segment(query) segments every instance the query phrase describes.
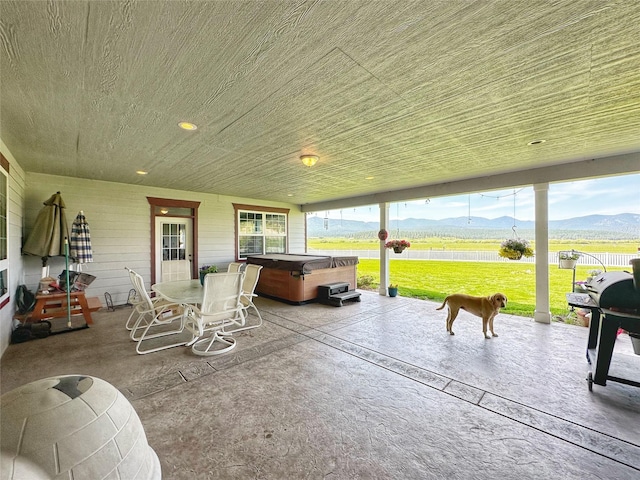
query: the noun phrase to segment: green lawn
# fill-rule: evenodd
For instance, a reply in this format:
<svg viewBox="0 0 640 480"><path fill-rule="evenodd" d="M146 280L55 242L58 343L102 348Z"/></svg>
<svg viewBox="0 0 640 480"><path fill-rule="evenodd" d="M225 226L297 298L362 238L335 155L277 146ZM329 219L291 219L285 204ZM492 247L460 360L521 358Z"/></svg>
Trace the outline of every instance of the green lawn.
<svg viewBox="0 0 640 480"><path fill-rule="evenodd" d="M501 311L511 314L532 317L535 309L535 265L516 262L468 262L409 260L390 260L390 282L399 285L399 295L441 301L448 295L454 293L464 293L483 297L498 292L504 293L508 298L507 308ZM565 294L572 290L572 270L559 269L556 265L549 265L550 296L550 309L552 314L566 316L569 312ZM371 288L377 289L379 282L379 259L361 259L358 268L358 287L363 288L363 280L372 280ZM576 280L585 280L587 273L592 267L585 267L577 266L576 271ZM612 267L607 270L624 270Z"/></svg>
<svg viewBox="0 0 640 480"><path fill-rule="evenodd" d="M390 260L390 283L399 284L399 295L442 301L446 295L453 293L464 293L481 296L502 292L509 298L508 307L503 311L516 315L533 316L535 307L535 265L517 262L498 262L494 263L415 260ZM487 239L483 240L436 237L411 240L411 249L423 250L434 249L459 250L498 251L502 239ZM634 242L577 240L561 240L549 239L549 252L574 249L585 252L637 253L638 244ZM569 313L565 293L572 290L572 270L561 270L555 265L549 265L550 305L551 314L565 316ZM378 250L379 242L374 239L367 241L356 238L308 238L308 246L315 249L326 250ZM361 259L358 268L358 278L359 288L377 288L379 281L379 261L374 259ZM578 266L576 270L576 281L584 280L588 271L596 267ZM624 270L610 266L609 270Z"/></svg>

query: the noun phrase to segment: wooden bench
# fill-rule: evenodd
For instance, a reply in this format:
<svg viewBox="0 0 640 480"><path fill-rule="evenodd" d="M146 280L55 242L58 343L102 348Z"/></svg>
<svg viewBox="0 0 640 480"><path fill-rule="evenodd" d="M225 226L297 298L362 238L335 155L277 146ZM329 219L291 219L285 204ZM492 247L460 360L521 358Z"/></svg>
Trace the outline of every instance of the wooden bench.
<svg viewBox="0 0 640 480"><path fill-rule="evenodd" d="M51 318L62 318L67 316L67 292L54 293L44 294L38 293L36 296L36 304L33 311L25 316L16 315L15 318L24 317L23 322L37 322ZM99 310L102 306L99 297L91 297L87 298L84 291L78 291L69 293L71 315L83 315L88 326L93 323L91 313Z"/></svg>
<svg viewBox="0 0 640 480"><path fill-rule="evenodd" d="M102 307L101 301L99 297L87 297L87 302L89 309L90 312L94 312L100 310Z"/></svg>

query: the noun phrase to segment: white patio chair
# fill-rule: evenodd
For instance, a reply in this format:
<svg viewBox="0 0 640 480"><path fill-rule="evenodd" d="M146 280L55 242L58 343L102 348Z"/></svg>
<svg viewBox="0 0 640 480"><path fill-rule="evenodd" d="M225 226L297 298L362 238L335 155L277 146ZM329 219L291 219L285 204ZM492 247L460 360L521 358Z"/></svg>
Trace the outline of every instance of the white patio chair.
<svg viewBox="0 0 640 480"><path fill-rule="evenodd" d="M242 287L242 294L240 298L243 307L244 315L237 320L242 323L235 323L240 327L238 328L229 329L225 326L221 333L228 335L241 331L256 328L261 326L263 322L261 315L257 308L253 302L253 298L257 297L258 295L254 293L256 287L259 279L260 272L263 266L254 264L247 264L244 271L245 274ZM249 308L253 309L258 318L258 323L251 325L246 324L249 317Z"/></svg>
<svg viewBox="0 0 640 480"><path fill-rule="evenodd" d="M152 301L145 289L143 278L138 274L132 271L132 281L136 290L140 295L141 301L134 307L139 315L136 321L131 327L130 338L138 343L135 350L140 354L149 353L174 346L185 345L188 340L183 340L178 343L145 350L141 347L142 341L180 333L184 330L184 309L181 305L164 301ZM165 328L172 324L175 320L179 320L179 327Z"/></svg>
<svg viewBox="0 0 640 480"><path fill-rule="evenodd" d="M232 272L240 272L242 269L243 264L238 262L232 262L228 264L228 269L227 271L231 273Z"/></svg>
<svg viewBox="0 0 640 480"><path fill-rule="evenodd" d="M162 282L184 280L188 280L192 278L191 269L191 262L188 260L173 260L169 261L161 261L161 276Z"/></svg>
<svg viewBox="0 0 640 480"><path fill-rule="evenodd" d="M194 339L188 344L192 346L193 353L197 355L215 355L228 352L236 346L235 339L225 337L221 332L226 325L243 323L244 309L240 299L242 292L242 283L245 273L239 272L207 274L204 279L204 292L201 306L187 306L185 328L192 333ZM217 344L223 344L220 349Z"/></svg>
<svg viewBox="0 0 640 480"><path fill-rule="evenodd" d="M129 275L133 288L136 293L136 297L128 299L131 301L133 309L125 324L125 328L130 331L132 330L133 326L139 321L141 316L146 315L144 313L147 309L146 300L139 290L140 286L135 277L138 273L127 267L125 267ZM151 293L147 292L143 284L142 287L143 293L150 297L152 302L159 305L163 303L168 304L169 302L158 297L151 297Z"/></svg>

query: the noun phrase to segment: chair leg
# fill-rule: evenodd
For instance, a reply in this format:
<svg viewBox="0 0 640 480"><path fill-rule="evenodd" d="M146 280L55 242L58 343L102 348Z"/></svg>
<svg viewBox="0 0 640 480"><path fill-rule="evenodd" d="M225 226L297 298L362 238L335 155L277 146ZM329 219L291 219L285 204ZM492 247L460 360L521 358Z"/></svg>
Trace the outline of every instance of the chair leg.
<svg viewBox="0 0 640 480"><path fill-rule="evenodd" d="M134 329L136 324L142 315L146 315L147 311L140 313L144 308L144 302L140 301L133 304L132 311L129 316L125 324L125 328L130 331ZM132 320L137 313L138 317L134 323ZM154 304L161 300L151 299Z"/></svg>
<svg viewBox="0 0 640 480"><path fill-rule="evenodd" d="M254 328L262 326L263 320L260 313L255 305L253 303L249 306L252 307L259 320L258 324L257 324L249 328ZM248 318L248 313L247 316Z"/></svg>
<svg viewBox="0 0 640 480"><path fill-rule="evenodd" d="M236 347L236 340L233 338L226 338L219 335L217 331L212 333L210 337L201 338L192 344L192 352L197 355L206 356L216 355L226 353ZM228 346L223 348L213 349L212 348L216 342L218 342ZM206 345L203 349L203 345Z"/></svg>
<svg viewBox="0 0 640 480"><path fill-rule="evenodd" d="M125 324L125 328L129 331L134 330L141 320L141 317L145 316L146 313L142 304L139 303L134 305L132 311L129 316ZM135 317L135 321L133 320ZM137 319L136 317L137 314Z"/></svg>
<svg viewBox="0 0 640 480"><path fill-rule="evenodd" d="M147 317L150 312L143 312L139 314L139 315L134 324L129 328L130 332L130 336L131 340L136 341L136 342L140 340L141 335L138 334L139 331L145 329L153 322L153 318L150 322Z"/></svg>
<svg viewBox="0 0 640 480"><path fill-rule="evenodd" d="M177 304L167 304L160 307L160 311L156 310L148 310L142 311L134 324L130 329L130 338L134 341L139 342L142 337L146 335L150 327L168 324L173 322L179 316L173 315L168 318L161 318L162 314L169 312L170 308L178 306ZM154 334L154 336L149 336L146 338L153 338L174 333L179 333L176 331L167 331L166 333L158 334ZM181 329L184 329L184 319L182 319ZM139 330L143 330L142 334L138 335ZM150 316L152 320L148 320ZM180 315L183 316L184 312Z"/></svg>
<svg viewBox="0 0 640 480"><path fill-rule="evenodd" d="M180 324L178 328L167 331L160 332L152 334L147 334L152 327L166 325L173 322L177 317L175 316L170 319L160 321L156 321L157 317L146 327L136 345L136 352L139 354L144 354L151 353L166 349L189 344L189 340L185 340L167 345L162 345L158 347L145 349L142 348L144 342L152 339L159 338L171 335L178 335L184 331L185 319L185 314L180 314Z"/></svg>
<svg viewBox="0 0 640 480"><path fill-rule="evenodd" d="M144 313L140 313L144 308L143 302L139 299L136 299L135 303L132 304L132 311L127 320L125 324L125 328L130 331L134 328L134 326L138 321L140 317ZM135 321L132 321L136 313L138 316Z"/></svg>
<svg viewBox="0 0 640 480"><path fill-rule="evenodd" d="M134 308L127 320L125 324L125 328L129 331L132 330L133 327L131 322L134 316L134 315L138 313L136 309Z"/></svg>
<svg viewBox="0 0 640 480"><path fill-rule="evenodd" d="M242 331L257 328L261 326L263 322L262 318L260 313L254 304L249 304L251 305L247 306L243 312L243 318L241 323L241 327L231 330L225 330L224 327L221 331L221 333L228 335ZM247 320L249 316L248 311L249 307L253 308L259 320L257 324L251 325L246 325Z"/></svg>

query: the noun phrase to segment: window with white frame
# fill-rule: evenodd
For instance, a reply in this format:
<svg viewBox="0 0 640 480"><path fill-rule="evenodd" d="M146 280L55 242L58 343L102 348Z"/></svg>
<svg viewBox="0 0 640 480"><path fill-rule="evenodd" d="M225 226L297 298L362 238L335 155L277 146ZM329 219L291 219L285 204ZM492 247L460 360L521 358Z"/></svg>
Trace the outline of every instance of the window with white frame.
<svg viewBox="0 0 640 480"><path fill-rule="evenodd" d="M237 259L245 259L251 255L256 255L274 253L286 253L287 247L287 233L288 209L269 208L234 204L236 215L237 249Z"/></svg>

